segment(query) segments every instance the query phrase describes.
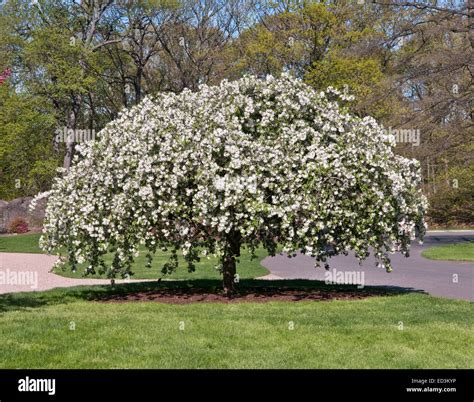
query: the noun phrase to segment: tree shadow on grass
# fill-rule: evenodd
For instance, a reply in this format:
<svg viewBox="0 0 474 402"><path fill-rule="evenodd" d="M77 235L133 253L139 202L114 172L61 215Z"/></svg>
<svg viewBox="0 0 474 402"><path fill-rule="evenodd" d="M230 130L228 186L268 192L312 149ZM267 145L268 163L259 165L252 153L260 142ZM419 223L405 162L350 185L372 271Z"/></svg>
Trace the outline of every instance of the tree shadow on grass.
<svg viewBox="0 0 474 402"><path fill-rule="evenodd" d="M366 286L360 290L356 285L327 285L324 281L312 280L240 280L238 293L230 299L222 293L222 284L221 280L195 279L197 280L132 283L109 285L80 286L69 288L59 288L47 291L0 294L0 313L19 310L32 311L38 308L81 301L116 302L151 301L178 304L206 302L230 302L249 301L254 302L277 301L318 301L358 299L375 296L392 296L414 292L419 293L427 293L421 290L410 288L391 286Z"/></svg>

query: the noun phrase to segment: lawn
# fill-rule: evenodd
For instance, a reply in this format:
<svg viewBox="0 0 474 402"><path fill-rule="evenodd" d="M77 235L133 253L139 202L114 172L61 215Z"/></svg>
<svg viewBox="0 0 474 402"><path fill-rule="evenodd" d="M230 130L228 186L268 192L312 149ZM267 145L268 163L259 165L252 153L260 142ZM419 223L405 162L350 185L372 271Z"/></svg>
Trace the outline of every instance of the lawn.
<svg viewBox="0 0 474 402"><path fill-rule="evenodd" d="M165 275L161 274L161 269L169 257L169 253L160 251L156 253L151 268L146 268L146 251L144 247L132 266L134 274L132 279L153 279L162 277L169 279L217 279L221 278L221 274L214 268L217 263L216 259L212 257L208 258L204 257L197 263L195 272L189 272L183 259L180 260L180 264L178 268L174 273ZM38 244L40 234L25 234L27 235L5 236L0 236L0 252L43 253ZM237 269L240 278L253 278L266 275L270 272L259 263L267 254L264 249L259 249L256 253L258 257L252 260L249 253L243 250ZM80 278L84 277L84 270L87 264L79 265L76 272L72 272L69 266L59 267L54 271L59 275L74 278ZM111 264L113 256L108 254L104 259L106 263ZM89 278L104 278L104 276L98 274L86 276Z"/></svg>
<svg viewBox="0 0 474 402"><path fill-rule="evenodd" d="M403 293L393 290L387 295L356 300L211 303L169 304L153 301L106 303L97 300L104 296L124 295L169 288L174 292L187 287L198 287L210 293L221 288L220 276L205 258L195 273L189 274L183 266L173 277L186 280L148 283L134 283L112 286L84 286L47 291L0 295L0 368L470 368L474 366L474 357L472 353L474 319L473 306L469 302L443 299L420 293ZM317 281L267 281L243 279L240 283L241 288L260 286L272 287L276 290L286 286L324 289L329 292L358 291L355 287L326 285ZM0 251L41 252L37 246L38 235L0 237ZM263 275L267 272L258 261L266 255L259 250L259 258L252 261L244 253L238 270L242 278ZM156 275L164 256L159 256L151 272L137 266L137 276Z"/></svg>
<svg viewBox="0 0 474 402"><path fill-rule="evenodd" d="M456 243L456 244L432 247L422 252L422 256L429 259L438 260L468 261L474 261L474 242L466 242L464 243Z"/></svg>
<svg viewBox="0 0 474 402"><path fill-rule="evenodd" d="M352 301L313 301L257 303L251 302L229 303L201 303L178 305L148 302L105 303L91 300L106 294L125 293L162 286L183 286L183 281L157 284L131 284L115 286L87 286L43 292L0 295L0 368L473 368L474 358L472 352L474 315L471 303L436 298L420 293L398 293ZM293 281L293 286L327 286L314 281ZM219 281L194 281L189 285L220 286ZM266 286L281 287L288 283L269 281ZM261 281L242 281L242 286L247 286ZM289 329L291 320L295 329Z"/></svg>
<svg viewBox="0 0 474 402"><path fill-rule="evenodd" d="M44 253L39 247L38 243L41 235L37 233L32 233L34 234L4 235L0 236L0 252L35 253Z"/></svg>

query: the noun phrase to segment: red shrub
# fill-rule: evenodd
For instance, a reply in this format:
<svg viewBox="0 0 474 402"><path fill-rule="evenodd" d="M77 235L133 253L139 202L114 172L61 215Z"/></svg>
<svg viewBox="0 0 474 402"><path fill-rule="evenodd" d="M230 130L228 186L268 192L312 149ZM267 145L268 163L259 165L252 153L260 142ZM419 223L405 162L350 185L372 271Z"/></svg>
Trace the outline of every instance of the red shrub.
<svg viewBox="0 0 474 402"><path fill-rule="evenodd" d="M8 226L8 232L11 233L17 233L19 234L28 232L29 230L27 222L22 218L21 217L17 217L12 220Z"/></svg>

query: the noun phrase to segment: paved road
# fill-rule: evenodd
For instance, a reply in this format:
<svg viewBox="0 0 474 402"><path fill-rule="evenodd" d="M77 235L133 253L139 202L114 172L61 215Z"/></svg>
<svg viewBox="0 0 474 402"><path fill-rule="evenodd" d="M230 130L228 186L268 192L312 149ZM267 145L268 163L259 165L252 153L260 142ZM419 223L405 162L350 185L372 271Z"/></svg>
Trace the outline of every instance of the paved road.
<svg viewBox="0 0 474 402"><path fill-rule="evenodd" d="M67 278L50 272L53 265L56 261L58 257L41 254L13 253L0 253L0 294L16 292L23 292L47 290L59 287L70 287L82 285L97 285L110 284L110 280L106 279L83 279ZM123 283L151 281L142 279L143 280L116 280L116 283Z"/></svg>
<svg viewBox="0 0 474 402"><path fill-rule="evenodd" d="M360 266L355 256L336 256L329 260L330 268L329 272L333 273L339 271L353 271L360 279L364 279L365 285L382 285L393 286L422 291L438 296L474 301L474 262L458 262L429 260L422 257L421 252L428 247L474 240L474 231L460 231L458 232L429 232L425 238L423 246L413 242L410 257L406 258L399 254L391 255L394 270L389 274L383 269L375 267L375 260L371 257ZM282 254L274 257L268 257L263 260L263 265L273 274L269 277L275 279L281 278L288 279L312 279L325 280L325 268L314 268L314 260L310 257L301 254L294 258L290 258Z"/></svg>

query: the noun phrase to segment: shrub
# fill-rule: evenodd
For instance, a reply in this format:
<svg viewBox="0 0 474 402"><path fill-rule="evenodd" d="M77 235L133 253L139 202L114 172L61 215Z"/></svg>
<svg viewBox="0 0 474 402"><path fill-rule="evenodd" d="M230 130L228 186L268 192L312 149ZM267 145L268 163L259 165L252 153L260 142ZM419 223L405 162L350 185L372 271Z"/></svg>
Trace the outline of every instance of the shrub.
<svg viewBox="0 0 474 402"><path fill-rule="evenodd" d="M8 232L11 233L15 233L20 234L28 232L29 230L26 220L20 217L17 217L12 220L8 226Z"/></svg>

